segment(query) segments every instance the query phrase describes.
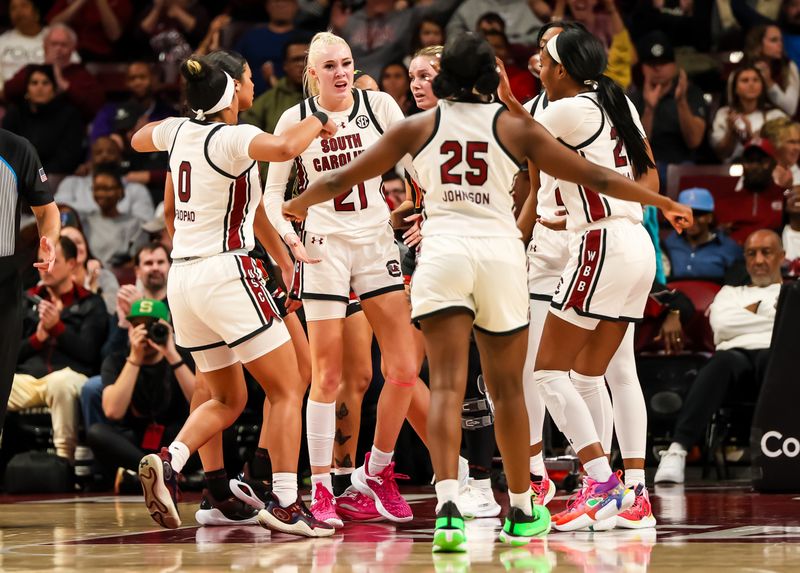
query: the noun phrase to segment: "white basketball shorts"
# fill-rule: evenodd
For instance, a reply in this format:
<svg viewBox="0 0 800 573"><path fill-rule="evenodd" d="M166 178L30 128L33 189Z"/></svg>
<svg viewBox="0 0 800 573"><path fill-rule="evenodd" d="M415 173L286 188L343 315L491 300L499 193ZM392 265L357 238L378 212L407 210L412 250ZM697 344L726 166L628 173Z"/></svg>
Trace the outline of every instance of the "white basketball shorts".
<svg viewBox="0 0 800 573"><path fill-rule="evenodd" d="M412 319L417 323L437 314L458 308L465 309L474 315L474 328L485 333L499 335L510 334L528 327L529 315L525 250L521 240L514 238L488 238L478 237L432 236L423 239L418 258L417 266L411 282Z"/></svg>
<svg viewBox="0 0 800 573"><path fill-rule="evenodd" d="M563 272L553 297L550 311L565 320L587 330L593 330L600 320L637 322L642 319L644 308L655 276L655 252L649 235L643 226L624 219L614 219L584 231L571 233L570 242L571 257Z"/></svg>
<svg viewBox="0 0 800 573"><path fill-rule="evenodd" d="M176 345L191 352L200 371L216 370L238 362L248 363L289 341L290 337L266 286L266 274L258 261L246 255L222 254L216 256L174 261L170 270L168 282L168 299L175 329Z"/></svg>
<svg viewBox="0 0 800 573"><path fill-rule="evenodd" d="M308 321L345 318L350 297L351 288L361 301L390 292L404 290L399 251L391 230L387 224L372 235L355 238L336 235L320 235L308 231L301 234L308 256L322 261L316 264L297 264L293 289L302 301L306 317Z"/></svg>

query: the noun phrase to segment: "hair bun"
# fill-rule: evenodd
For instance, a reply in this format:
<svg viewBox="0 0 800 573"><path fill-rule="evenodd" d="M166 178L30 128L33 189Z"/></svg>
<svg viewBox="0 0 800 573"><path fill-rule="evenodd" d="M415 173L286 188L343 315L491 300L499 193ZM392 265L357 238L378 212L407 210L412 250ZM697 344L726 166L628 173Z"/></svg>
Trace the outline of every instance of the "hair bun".
<svg viewBox="0 0 800 573"><path fill-rule="evenodd" d="M492 68L483 72L476 80L474 88L478 93L486 95L494 94L499 85L499 76L496 70Z"/></svg>
<svg viewBox="0 0 800 573"><path fill-rule="evenodd" d="M446 72L442 71L432 80L432 90L435 96L440 99L451 97L460 91L459 83Z"/></svg>
<svg viewBox="0 0 800 573"><path fill-rule="evenodd" d="M200 81L206 78L207 74L207 68L200 60L193 58L188 58L181 66L181 73L187 81Z"/></svg>

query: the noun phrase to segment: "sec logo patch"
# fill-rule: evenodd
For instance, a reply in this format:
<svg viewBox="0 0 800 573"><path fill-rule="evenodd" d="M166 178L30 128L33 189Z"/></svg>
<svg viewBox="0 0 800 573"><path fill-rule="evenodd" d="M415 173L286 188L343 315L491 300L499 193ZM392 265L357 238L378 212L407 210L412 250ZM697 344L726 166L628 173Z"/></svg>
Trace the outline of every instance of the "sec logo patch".
<svg viewBox="0 0 800 573"><path fill-rule="evenodd" d="M370 122L368 117L364 115L359 115L355 120L356 125L360 128L363 129L367 127L368 127Z"/></svg>

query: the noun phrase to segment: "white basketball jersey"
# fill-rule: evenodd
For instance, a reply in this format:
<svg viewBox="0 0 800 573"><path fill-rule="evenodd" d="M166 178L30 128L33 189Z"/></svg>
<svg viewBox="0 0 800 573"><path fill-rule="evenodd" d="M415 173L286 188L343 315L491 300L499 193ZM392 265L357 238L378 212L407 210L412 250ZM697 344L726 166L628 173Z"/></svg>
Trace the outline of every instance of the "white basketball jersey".
<svg viewBox="0 0 800 573"><path fill-rule="evenodd" d="M277 199L282 201L292 166L297 168L297 193L301 193L323 174L343 167L377 141L388 127L404 119L402 112L392 97L385 93L353 89L354 103L350 109L339 112L332 112L318 106L317 97L309 98L284 112L275 129L276 136L316 111L323 111L338 125L336 136L328 140L316 138L303 153L292 162L270 164L265 192L268 197L267 204L270 219L283 237L292 228L275 218L280 215ZM309 207L303 230L317 235L340 234L351 237L372 236L376 229L388 225L390 212L381 190L381 177L376 177L362 183L331 200Z"/></svg>
<svg viewBox="0 0 800 573"><path fill-rule="evenodd" d="M436 123L431 137L415 156L413 162L421 186L425 190L423 236L448 235L479 237L520 237L513 211L514 203L512 194L514 179L521 167L496 137L496 120L505 108L497 103L486 104L466 103L439 100L436 111Z"/></svg>
<svg viewBox="0 0 800 573"><path fill-rule="evenodd" d="M153 130L153 141L158 150L169 150L169 162L174 190L175 217L172 258L212 256L223 252L254 249L253 223L257 206L262 196L257 164L248 155L249 143L263 131L253 126L203 122L185 118L169 118Z"/></svg>
<svg viewBox="0 0 800 573"><path fill-rule="evenodd" d="M535 118L555 137L565 145L591 162L613 170L633 180L633 174L625 147L618 137L615 128L598 102L596 93L590 92L551 102ZM556 179L555 200L557 205L563 204L567 212L567 229L577 231L606 219L626 218L637 224L642 221L643 213L641 204L614 198L577 184ZM640 133L645 134L633 104L628 100L633 119ZM547 170L547 165L539 165L540 170Z"/></svg>
<svg viewBox="0 0 800 573"><path fill-rule="evenodd" d="M564 205L558 205L556 197L557 180L545 172L540 170L539 174L540 186L537 195L537 216L551 220L557 217L556 212L564 209ZM534 98L524 104L525 110L526 108L535 120L549 104L546 92L543 91Z"/></svg>

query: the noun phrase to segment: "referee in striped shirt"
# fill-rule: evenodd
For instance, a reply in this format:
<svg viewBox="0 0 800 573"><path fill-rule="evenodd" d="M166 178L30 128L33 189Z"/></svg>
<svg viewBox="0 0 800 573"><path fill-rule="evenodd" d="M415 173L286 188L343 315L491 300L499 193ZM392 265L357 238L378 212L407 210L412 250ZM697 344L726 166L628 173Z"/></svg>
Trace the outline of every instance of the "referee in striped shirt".
<svg viewBox="0 0 800 573"><path fill-rule="evenodd" d="M31 207L36 219L40 240L38 261L34 265L37 269L52 270L55 259L55 244L60 234L60 215L47 182L47 177L35 149L29 141L4 129L0 130L0 431L3 426L8 399L14 376L22 333L22 268L26 263L19 251L20 198L24 198Z"/></svg>

